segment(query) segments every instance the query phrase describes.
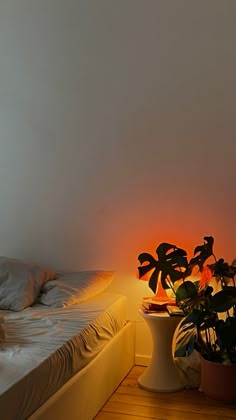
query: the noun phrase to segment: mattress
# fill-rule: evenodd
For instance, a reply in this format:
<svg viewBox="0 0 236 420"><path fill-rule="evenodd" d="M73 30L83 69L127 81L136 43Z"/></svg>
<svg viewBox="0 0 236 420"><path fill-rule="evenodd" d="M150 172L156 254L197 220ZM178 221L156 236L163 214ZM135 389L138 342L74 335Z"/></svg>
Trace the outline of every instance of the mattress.
<svg viewBox="0 0 236 420"><path fill-rule="evenodd" d="M4 325L6 337L5 341L0 347L0 412L5 420L22 420L28 417L77 372L89 363L120 330L125 325L127 317L127 298L116 294L104 292L92 299L78 305L74 305L68 308L49 308L43 305L35 305L20 312L0 311L4 315L5 321Z"/></svg>

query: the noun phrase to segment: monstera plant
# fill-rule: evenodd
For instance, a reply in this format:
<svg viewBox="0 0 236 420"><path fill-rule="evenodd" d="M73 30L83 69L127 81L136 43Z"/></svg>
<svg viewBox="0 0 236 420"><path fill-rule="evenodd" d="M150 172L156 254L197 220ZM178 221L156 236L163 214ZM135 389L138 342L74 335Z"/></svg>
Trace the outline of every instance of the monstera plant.
<svg viewBox="0 0 236 420"><path fill-rule="evenodd" d="M223 258L216 260L212 250L213 240L209 247L207 255L205 252L205 248L197 247L198 255L196 259L197 264L201 273L201 278L199 283L194 283L187 281L181 284L176 292L176 304L184 310L185 316L180 325L177 337L176 350L176 356L184 356L196 348L205 359L216 362L227 364L236 363L236 287L235 278L236 272L235 261L231 264L225 262ZM216 293L210 283L213 277L216 281L219 289ZM203 262L213 255L215 262L205 265Z"/></svg>
<svg viewBox="0 0 236 420"><path fill-rule="evenodd" d="M141 265L138 267L139 275L140 280L144 276L151 271L149 282L149 286L154 293L156 293L158 285L158 281L160 281L163 288L166 289L173 289L174 283L182 278L184 278L190 274L186 251L171 244L167 243L162 243L156 248L157 257L159 258L155 259L150 253L142 253L137 257Z"/></svg>
<svg viewBox="0 0 236 420"><path fill-rule="evenodd" d="M202 366L206 367L206 363L235 368L225 371L230 378L230 385L226 393L226 378L224 384L223 397L220 393L223 372L221 370L219 381L213 370L209 375L202 374L203 388L210 383L210 390L206 391L207 395L225 400L236 401L236 278L236 259L230 265L223 258L217 259L213 252L214 237L206 236L203 244L195 247L193 257L188 261L187 254L184 250L173 245L165 243L159 245L156 251L158 256L157 260L149 254L145 253L139 255L140 266L139 271L140 278L150 271L149 285L154 293L159 280L165 289L170 288L174 292L177 306L182 309L184 316L179 325L176 336L175 351L175 357L186 357L195 349L201 356ZM199 275L199 281L193 281L190 276L197 271ZM212 287L213 282L215 284L217 291ZM215 380L211 383L209 377Z"/></svg>
<svg viewBox="0 0 236 420"><path fill-rule="evenodd" d="M189 354L195 347L206 358L210 360L230 362L236 362L236 286L235 282L236 268L236 260L230 265L221 258L217 260L213 252L214 237L206 236L203 244L195 247L193 256L188 262L187 251L172 244L162 243L156 248L157 260L150 253L141 253L138 258L141 264L138 268L140 279L150 272L149 286L155 294L159 280L164 289L171 289L175 296L176 305L181 308L185 316L181 323L177 337L176 356L182 356ZM219 290L216 294L210 283L213 277L217 280ZM199 281L192 281L190 275L199 272ZM213 262L205 264L211 256Z"/></svg>
<svg viewBox="0 0 236 420"><path fill-rule="evenodd" d="M180 248L175 245L167 243L162 243L157 247L156 252L158 258L156 260L150 253L142 253L137 257L141 265L138 267L139 277L141 280L146 274L151 272L149 280L149 286L155 294L160 280L163 289L171 289L174 291L176 282L182 279L183 281L192 274L194 268L198 266L199 270L202 271L204 262L212 255L212 247L214 241L212 237L205 237L205 243L201 246L196 247L194 251L194 257L188 262L187 253L184 249ZM189 291L194 287L192 282L184 282L184 290Z"/></svg>

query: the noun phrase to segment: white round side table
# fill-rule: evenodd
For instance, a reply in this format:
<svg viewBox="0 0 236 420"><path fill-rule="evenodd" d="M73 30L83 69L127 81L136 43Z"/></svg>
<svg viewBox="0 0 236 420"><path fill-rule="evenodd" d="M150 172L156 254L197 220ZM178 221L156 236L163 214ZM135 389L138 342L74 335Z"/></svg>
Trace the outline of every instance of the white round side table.
<svg viewBox="0 0 236 420"><path fill-rule="evenodd" d="M171 392L183 389L183 385L181 383L173 360L172 351L172 341L174 332L181 319L179 316L169 316L169 314L164 312L146 313L140 310L141 315L147 323L151 331L153 343L153 350L150 364L138 379L138 383L142 388L153 391L167 392Z"/></svg>

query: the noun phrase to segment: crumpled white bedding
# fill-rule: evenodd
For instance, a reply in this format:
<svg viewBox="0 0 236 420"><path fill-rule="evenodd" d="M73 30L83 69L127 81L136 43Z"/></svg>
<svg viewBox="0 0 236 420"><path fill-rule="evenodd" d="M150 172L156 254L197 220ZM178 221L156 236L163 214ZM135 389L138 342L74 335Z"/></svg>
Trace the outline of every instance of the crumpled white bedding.
<svg viewBox="0 0 236 420"><path fill-rule="evenodd" d="M0 315L4 315L5 340L0 346L0 418L7 420L23 420L29 416L66 382L70 378L98 354L109 340L123 327L127 320L126 311L127 300L124 296L104 292L94 298L82 303L66 308L49 308L39 304L17 313L6 311L0 311Z"/></svg>

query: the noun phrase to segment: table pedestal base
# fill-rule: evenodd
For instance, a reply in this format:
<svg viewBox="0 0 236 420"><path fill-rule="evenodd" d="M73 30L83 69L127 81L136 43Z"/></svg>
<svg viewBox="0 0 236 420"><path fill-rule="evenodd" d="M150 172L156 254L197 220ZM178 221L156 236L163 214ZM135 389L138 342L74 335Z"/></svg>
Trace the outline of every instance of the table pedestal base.
<svg viewBox="0 0 236 420"><path fill-rule="evenodd" d="M151 362L142 375L138 379L138 383L142 388L153 391L166 392L173 392L184 388L180 381L172 356L172 340L175 329L180 321L180 317L164 317L157 314L151 314L141 313L141 314L147 323L151 331L153 340L153 352Z"/></svg>

